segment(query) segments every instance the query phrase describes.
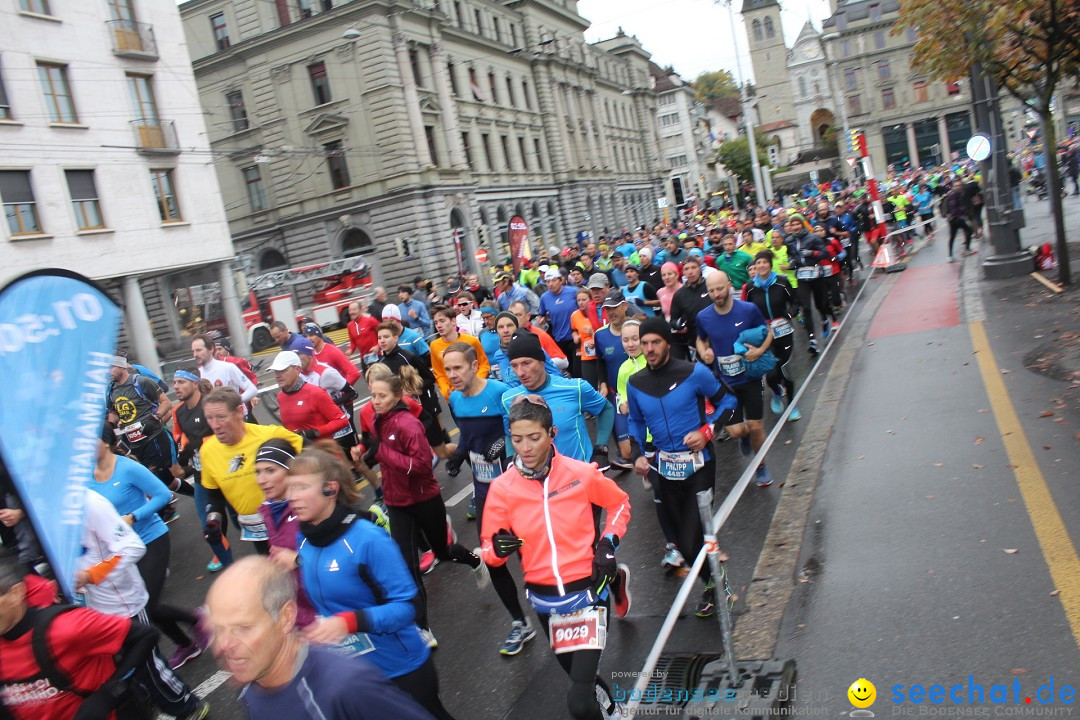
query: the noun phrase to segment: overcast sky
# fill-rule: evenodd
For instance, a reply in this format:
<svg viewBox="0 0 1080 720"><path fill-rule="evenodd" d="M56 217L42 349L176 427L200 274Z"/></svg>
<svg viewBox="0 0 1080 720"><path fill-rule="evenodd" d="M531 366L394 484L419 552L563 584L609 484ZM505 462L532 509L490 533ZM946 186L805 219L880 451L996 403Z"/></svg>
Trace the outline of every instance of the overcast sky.
<svg viewBox="0 0 1080 720"><path fill-rule="evenodd" d="M584 36L591 42L615 36L620 25L626 34L636 36L661 68L671 64L687 81L692 80L702 71L725 68L736 74L736 60L732 45L728 11L725 5L708 0L578 0L578 13L593 23ZM817 30L821 31L821 23L829 14L829 0L782 0L782 21L786 43L790 47L806 21L810 19ZM743 22L738 12L742 5L742 0L734 0L736 26L745 79L753 79Z"/></svg>

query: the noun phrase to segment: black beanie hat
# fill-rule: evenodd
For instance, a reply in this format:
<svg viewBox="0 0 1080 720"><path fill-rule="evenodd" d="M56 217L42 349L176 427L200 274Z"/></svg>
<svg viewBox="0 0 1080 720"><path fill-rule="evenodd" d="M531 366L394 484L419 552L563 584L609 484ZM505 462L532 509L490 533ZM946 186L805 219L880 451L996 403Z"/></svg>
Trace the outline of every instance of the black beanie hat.
<svg viewBox="0 0 1080 720"><path fill-rule="evenodd" d="M532 333L525 331L518 331L513 336L507 347L507 356L512 361L519 358L532 358L542 363L546 362L546 357L538 337Z"/></svg>
<svg viewBox="0 0 1080 720"><path fill-rule="evenodd" d="M672 343L672 332L670 327L664 319L660 317L653 316L648 318L641 322L639 332L641 339L647 334L655 334L661 336L668 344Z"/></svg>

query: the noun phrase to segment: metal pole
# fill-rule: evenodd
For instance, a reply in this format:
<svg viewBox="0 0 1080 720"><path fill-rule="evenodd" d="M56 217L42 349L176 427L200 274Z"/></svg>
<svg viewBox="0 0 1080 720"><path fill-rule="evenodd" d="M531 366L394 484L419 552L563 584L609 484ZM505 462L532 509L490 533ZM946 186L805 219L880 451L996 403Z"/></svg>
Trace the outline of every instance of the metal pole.
<svg viewBox="0 0 1080 720"><path fill-rule="evenodd" d="M765 207L765 199L761 168L757 154L756 141L754 135L754 125L751 113L753 108L748 108L749 99L742 73L741 60L738 51L738 45L733 6L733 0L726 0L736 61L736 79L740 86L740 99L744 128L747 136L758 207Z"/></svg>
<svg viewBox="0 0 1080 720"><path fill-rule="evenodd" d="M732 623L725 585L722 581L724 571L721 567L719 544L715 532L712 508L712 489L696 493L704 535L704 547L710 567L711 577L714 584L714 593L718 610L718 615L729 678L729 687L740 687L742 683L737 669L734 652Z"/></svg>

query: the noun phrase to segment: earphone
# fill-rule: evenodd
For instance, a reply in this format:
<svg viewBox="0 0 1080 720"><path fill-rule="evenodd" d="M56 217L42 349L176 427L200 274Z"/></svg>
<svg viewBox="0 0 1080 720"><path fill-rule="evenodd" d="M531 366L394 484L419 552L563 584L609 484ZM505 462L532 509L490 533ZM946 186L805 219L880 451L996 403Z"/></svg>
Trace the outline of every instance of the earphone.
<svg viewBox="0 0 1080 720"><path fill-rule="evenodd" d="M324 483L322 491L323 496L328 497L332 497L336 494L336 490L331 488L329 483Z"/></svg>
<svg viewBox="0 0 1080 720"><path fill-rule="evenodd" d="M554 438L556 433L555 434L555 430L553 428L549 428L549 436L552 438Z"/></svg>

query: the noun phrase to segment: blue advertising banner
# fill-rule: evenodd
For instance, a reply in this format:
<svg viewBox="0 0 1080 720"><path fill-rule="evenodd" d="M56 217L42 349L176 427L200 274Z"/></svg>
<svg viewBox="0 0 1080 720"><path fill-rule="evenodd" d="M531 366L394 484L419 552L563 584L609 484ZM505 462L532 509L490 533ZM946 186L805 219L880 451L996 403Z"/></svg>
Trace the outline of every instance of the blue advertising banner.
<svg viewBox="0 0 1080 720"><path fill-rule="evenodd" d="M106 394L122 310L92 281L65 270L41 270L18 277L0 290L0 396L0 455L64 595L70 600L74 599L76 561L81 556L84 495L93 471L106 408Z"/></svg>

